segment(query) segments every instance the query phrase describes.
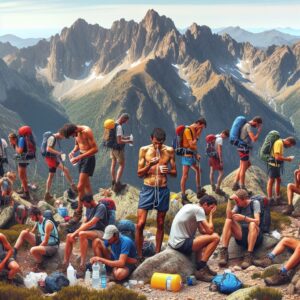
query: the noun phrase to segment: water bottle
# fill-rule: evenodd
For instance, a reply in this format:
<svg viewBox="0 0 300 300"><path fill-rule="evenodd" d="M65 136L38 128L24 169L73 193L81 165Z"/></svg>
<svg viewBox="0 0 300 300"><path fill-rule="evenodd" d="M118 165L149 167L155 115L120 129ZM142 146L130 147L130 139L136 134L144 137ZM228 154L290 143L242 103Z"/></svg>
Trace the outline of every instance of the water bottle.
<svg viewBox="0 0 300 300"><path fill-rule="evenodd" d="M70 285L75 285L77 279L76 278L76 272L72 265L71 264L70 262L69 265L67 269L67 277L70 283Z"/></svg>
<svg viewBox="0 0 300 300"><path fill-rule="evenodd" d="M100 277L99 270L100 272L100 267L98 262L97 262L93 264L92 269L92 287L95 289L99 289L100 287Z"/></svg>
<svg viewBox="0 0 300 300"><path fill-rule="evenodd" d="M85 278L84 280L87 285L90 285L91 277L91 273L88 269L87 271L86 269Z"/></svg>
<svg viewBox="0 0 300 300"><path fill-rule="evenodd" d="M105 264L102 264L100 271L101 287L103 289L107 287L107 279L106 268Z"/></svg>

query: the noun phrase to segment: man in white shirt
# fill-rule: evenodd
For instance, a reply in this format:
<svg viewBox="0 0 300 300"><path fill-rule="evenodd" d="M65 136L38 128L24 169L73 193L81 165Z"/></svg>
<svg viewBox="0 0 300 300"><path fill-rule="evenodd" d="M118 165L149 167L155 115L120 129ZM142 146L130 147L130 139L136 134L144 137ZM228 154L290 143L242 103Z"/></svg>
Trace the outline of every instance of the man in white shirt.
<svg viewBox="0 0 300 300"><path fill-rule="evenodd" d="M6 163L7 163L6 149L8 146L6 140L2 138L0 138L0 177L3 177L5 172L4 169L3 164Z"/></svg>

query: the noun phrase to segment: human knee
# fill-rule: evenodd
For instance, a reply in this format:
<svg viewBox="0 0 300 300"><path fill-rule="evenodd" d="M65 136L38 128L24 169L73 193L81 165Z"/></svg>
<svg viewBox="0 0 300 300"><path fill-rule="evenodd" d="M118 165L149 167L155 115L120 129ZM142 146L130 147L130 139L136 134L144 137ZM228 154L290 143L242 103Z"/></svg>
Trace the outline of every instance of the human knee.
<svg viewBox="0 0 300 300"><path fill-rule="evenodd" d="M114 278L118 281L124 280L123 279L127 276L124 276L124 273L122 269L118 268L119 269L114 270Z"/></svg>
<svg viewBox="0 0 300 300"><path fill-rule="evenodd" d="M217 233L213 233L212 235L213 239L214 242L219 243L220 239L220 237Z"/></svg>
<svg viewBox="0 0 300 300"><path fill-rule="evenodd" d="M250 232L251 231L257 230L258 226L257 227L256 223L252 222L250 222L248 226Z"/></svg>
<svg viewBox="0 0 300 300"><path fill-rule="evenodd" d="M92 245L93 249L100 248L102 247L102 244L100 239L98 238L97 238L92 241Z"/></svg>
<svg viewBox="0 0 300 300"><path fill-rule="evenodd" d="M88 239L87 238L87 233L83 231L84 232L79 232L79 233L78 236L79 234L79 239L82 240Z"/></svg>

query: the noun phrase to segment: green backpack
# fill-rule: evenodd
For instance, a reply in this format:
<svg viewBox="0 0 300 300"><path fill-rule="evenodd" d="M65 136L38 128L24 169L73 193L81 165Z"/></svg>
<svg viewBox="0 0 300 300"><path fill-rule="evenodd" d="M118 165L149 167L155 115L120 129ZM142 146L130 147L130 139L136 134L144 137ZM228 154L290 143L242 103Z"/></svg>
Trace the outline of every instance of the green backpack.
<svg viewBox="0 0 300 300"><path fill-rule="evenodd" d="M265 138L265 139L259 153L259 156L261 160L268 163L269 162L275 159L271 156L272 149L275 142L276 141L279 139L280 139L280 135L278 131L272 130L274 131L270 131Z"/></svg>

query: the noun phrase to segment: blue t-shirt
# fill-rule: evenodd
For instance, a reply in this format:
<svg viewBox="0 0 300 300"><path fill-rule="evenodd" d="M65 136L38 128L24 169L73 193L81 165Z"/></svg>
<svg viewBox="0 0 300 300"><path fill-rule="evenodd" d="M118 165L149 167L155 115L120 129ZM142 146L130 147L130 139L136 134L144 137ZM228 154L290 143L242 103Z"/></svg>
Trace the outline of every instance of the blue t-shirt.
<svg viewBox="0 0 300 300"><path fill-rule="evenodd" d="M137 253L135 244L129 237L122 235L120 235L119 242L117 243L112 244L111 247L112 252L113 260L118 260L121 254L125 254L129 256L128 257L132 258L136 258L137 257ZM107 248L109 245L107 240L104 240L105 247Z"/></svg>
<svg viewBox="0 0 300 300"><path fill-rule="evenodd" d="M24 152L25 144L25 138L23 137L19 137L18 142L18 147L23 149Z"/></svg>

